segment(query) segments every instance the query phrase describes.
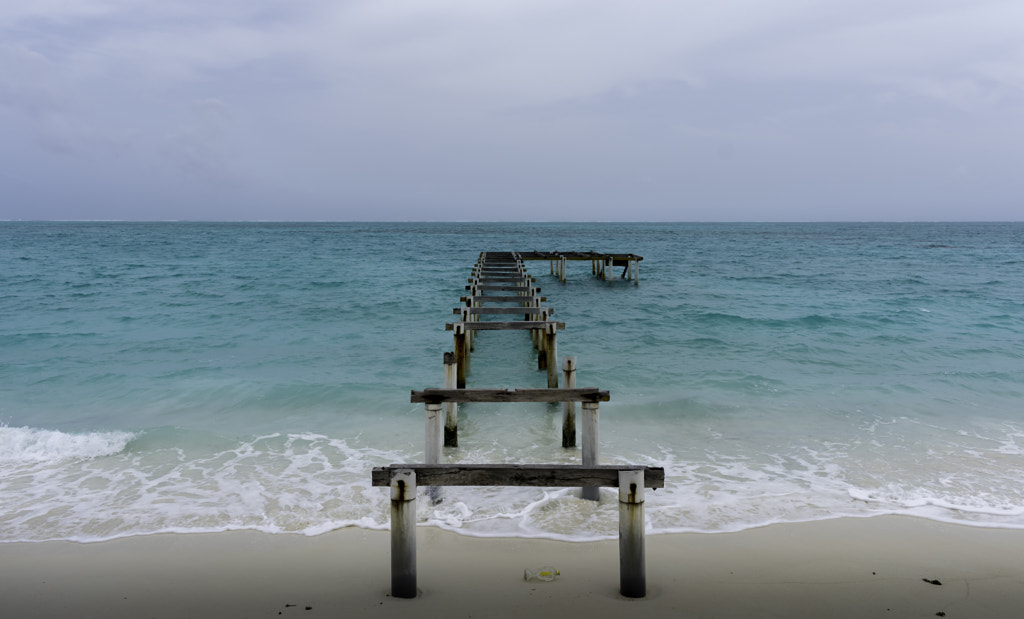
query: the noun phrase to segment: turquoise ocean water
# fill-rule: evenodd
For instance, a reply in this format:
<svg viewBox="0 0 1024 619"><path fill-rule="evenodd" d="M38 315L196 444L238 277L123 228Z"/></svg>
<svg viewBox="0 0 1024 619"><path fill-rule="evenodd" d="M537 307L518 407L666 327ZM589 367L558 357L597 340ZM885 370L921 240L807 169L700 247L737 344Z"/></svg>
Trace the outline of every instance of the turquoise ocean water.
<svg viewBox="0 0 1024 619"><path fill-rule="evenodd" d="M566 285L550 276L547 262L527 264L566 329L558 334L559 354L579 357L578 385L608 389L612 399L600 409L602 461L664 465L667 488L647 495L649 531L733 531L771 523L896 513L979 526L1024 529L1024 224L673 224L55 223L5 222L0 229L0 540L99 540L139 534L240 529L315 534L344 526L387 528L387 490L370 486L371 466L423 459L423 409L409 402L409 390L440 385L451 334L445 330L478 252L512 250L633 252L643 256L639 286L594 280L588 262L570 263ZM513 488L448 488L441 504L418 501L421 521L469 534L591 539L616 536L617 503L611 490L598 504L582 501L577 490ZM579 462L579 451L560 448L560 413L546 405L465 405L460 414L460 448L444 458L467 462ZM489 332L479 337L469 387L544 387L526 334Z"/></svg>

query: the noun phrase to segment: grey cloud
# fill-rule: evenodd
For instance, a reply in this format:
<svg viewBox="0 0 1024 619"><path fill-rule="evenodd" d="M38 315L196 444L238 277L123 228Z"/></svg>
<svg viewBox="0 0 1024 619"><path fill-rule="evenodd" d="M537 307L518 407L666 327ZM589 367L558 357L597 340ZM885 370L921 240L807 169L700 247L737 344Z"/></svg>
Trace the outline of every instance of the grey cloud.
<svg viewBox="0 0 1024 619"><path fill-rule="evenodd" d="M59 170L66 192L31 181L18 184L19 202L59 218L72 195L102 218L104 208L138 217L313 218L460 219L484 218L681 219L1017 218L1024 186L1010 163L1024 158L1024 125L1018 113L1024 93L1024 44L1017 33L1024 18L1019 3L966 0L910 0L898 3L796 0L597 2L578 0L528 0L519 2L316 0L301 3L85 0L71 4L41 1L0 9L0 131L9 137L0 152L19 178L43 178L39 169Z"/></svg>

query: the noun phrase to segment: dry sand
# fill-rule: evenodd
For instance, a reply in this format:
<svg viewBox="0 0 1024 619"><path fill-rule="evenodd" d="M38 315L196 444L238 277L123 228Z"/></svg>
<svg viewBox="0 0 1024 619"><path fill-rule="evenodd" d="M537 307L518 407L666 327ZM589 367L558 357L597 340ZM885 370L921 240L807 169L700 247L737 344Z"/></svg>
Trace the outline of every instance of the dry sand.
<svg viewBox="0 0 1024 619"><path fill-rule="evenodd" d="M1006 618L1024 616L1024 531L971 528L895 516L778 525L732 534L682 534L647 536L647 598L632 600L618 595L618 547L616 542L567 543L541 540L469 538L427 527L417 528L419 598L409 600L390 598L389 533L350 528L315 537L247 532L145 536L91 544L61 542L0 544L0 614L4 617L293 617L633 617L893 617ZM550 583L524 582L523 569L546 564L558 566L562 576Z"/></svg>

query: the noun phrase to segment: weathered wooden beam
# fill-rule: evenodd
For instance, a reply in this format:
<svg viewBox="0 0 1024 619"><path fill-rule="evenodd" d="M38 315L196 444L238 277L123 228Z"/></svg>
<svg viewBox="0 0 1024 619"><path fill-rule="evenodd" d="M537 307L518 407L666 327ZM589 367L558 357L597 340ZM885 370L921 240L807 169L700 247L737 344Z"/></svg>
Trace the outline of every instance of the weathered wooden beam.
<svg viewBox="0 0 1024 619"><path fill-rule="evenodd" d="M503 295L498 296L494 295L476 295L467 297L460 297L460 301L470 303L475 302L498 303L512 303L521 304L525 303L529 304L547 302L546 297L540 296L525 296Z"/></svg>
<svg viewBox="0 0 1024 619"><path fill-rule="evenodd" d="M540 288L529 286L489 285L485 284L465 285L466 290L476 289L482 291L511 292L539 292Z"/></svg>
<svg viewBox="0 0 1024 619"><path fill-rule="evenodd" d="M467 282L473 284L473 283L482 284L488 282L516 282L520 283L525 282L531 282L535 280L530 276L514 276L492 275L482 275L480 276L468 279Z"/></svg>
<svg viewBox="0 0 1024 619"><path fill-rule="evenodd" d="M392 478L401 471L412 471L418 485L447 486L523 486L546 487L577 487L583 485L598 487L620 487L620 471L643 472L642 484L648 488L664 488L664 468L639 465L603 465L597 466L542 464L413 464L401 463L383 467L374 467L372 471L372 486L392 486Z"/></svg>
<svg viewBox="0 0 1024 619"><path fill-rule="evenodd" d="M512 307L464 307L453 308L453 314L459 314L464 310L468 310L468 314L472 315L491 314L531 314L538 313L542 311L546 311L550 314L554 312L551 308L529 307L522 307L518 308Z"/></svg>
<svg viewBox="0 0 1024 619"><path fill-rule="evenodd" d="M610 401L609 391L602 391L595 387L568 389L564 388L530 389L443 389L431 388L411 392L411 403L477 402L539 402L556 403L572 401L596 403Z"/></svg>
<svg viewBox="0 0 1024 619"><path fill-rule="evenodd" d="M589 252L580 252L522 252L520 255L520 261L555 260L560 260L563 258L568 261L603 260L610 258L617 260L643 260L643 257L629 253L610 253L587 251Z"/></svg>
<svg viewBox="0 0 1024 619"><path fill-rule="evenodd" d="M454 330L455 326L460 324L464 325L466 330L527 330L536 329L545 330L550 325L558 329L565 329L565 322L543 321L508 321L504 322L492 321L479 321L477 322L466 322L446 323L446 330ZM533 308L523 308L531 310L531 314Z"/></svg>

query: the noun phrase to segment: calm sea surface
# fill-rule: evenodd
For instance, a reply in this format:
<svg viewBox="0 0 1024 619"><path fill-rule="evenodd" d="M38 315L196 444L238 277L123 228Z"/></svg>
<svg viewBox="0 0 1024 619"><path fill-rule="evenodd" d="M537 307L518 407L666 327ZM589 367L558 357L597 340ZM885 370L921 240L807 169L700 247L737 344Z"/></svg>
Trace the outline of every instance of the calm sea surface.
<svg viewBox="0 0 1024 619"><path fill-rule="evenodd" d="M446 329L479 252L511 250L631 252L642 255L640 286L592 279L589 261L569 263L568 283L560 284L544 262L527 263L566 329L558 334L559 354L579 357L578 385L608 389L612 399L601 407L601 460L665 466L666 488L647 495L650 531L732 531L771 523L896 513L979 526L1024 527L1024 224L486 224L6 223L0 233L0 540L97 540L147 533L241 529L314 534L345 526L388 527L387 491L369 486L372 466L423 459L423 408L409 402L409 390L441 385L443 353L453 346ZM617 535L617 498L610 489L599 504L580 500L578 489L448 488L442 504L419 501L420 521L474 535L596 539ZM546 405L476 405L460 410L460 449L444 453L452 462L579 462L579 451L560 448L560 413ZM478 338L469 387L545 387L527 334L489 331Z"/></svg>

